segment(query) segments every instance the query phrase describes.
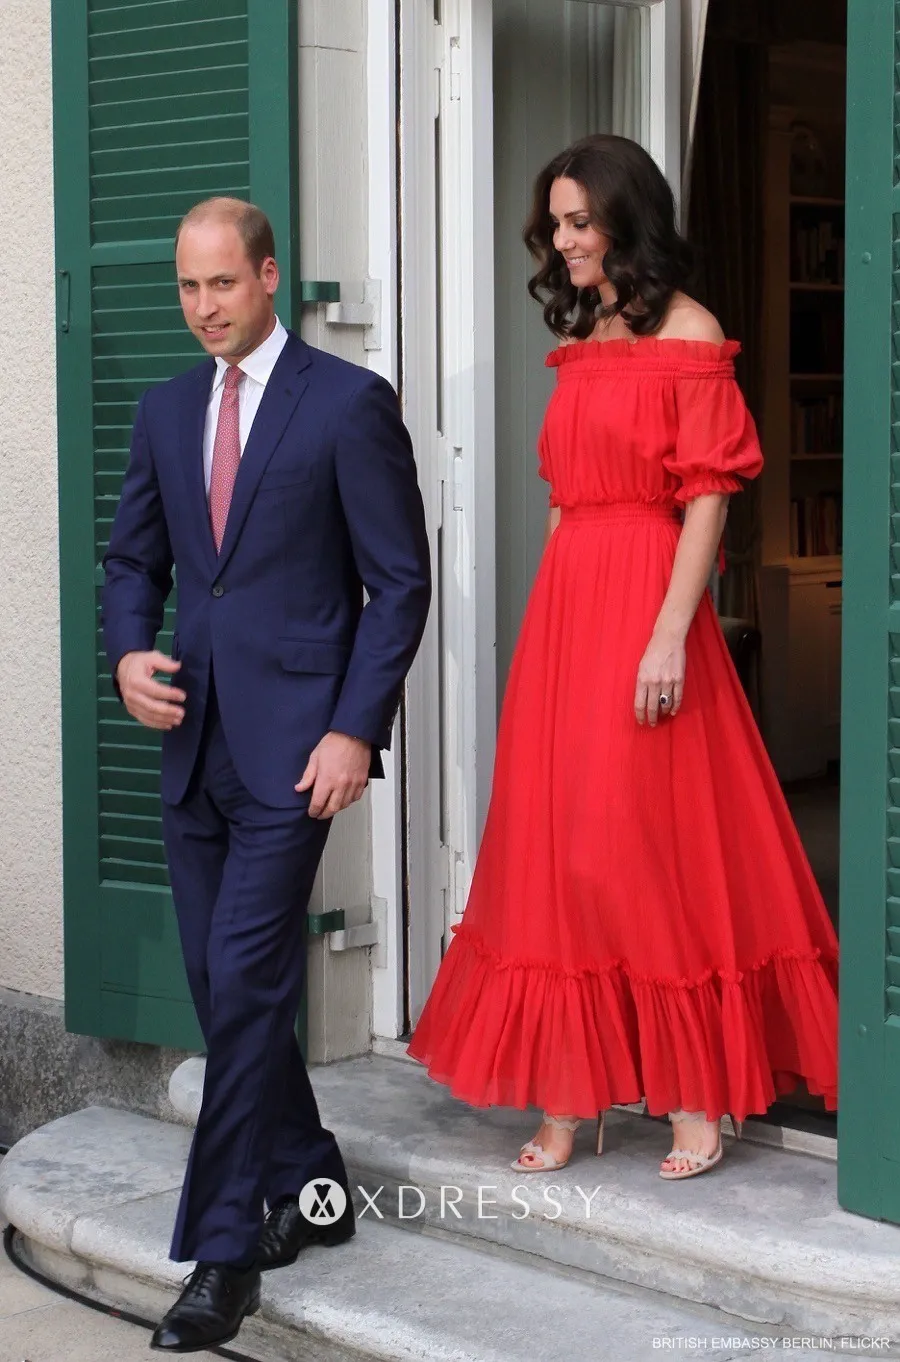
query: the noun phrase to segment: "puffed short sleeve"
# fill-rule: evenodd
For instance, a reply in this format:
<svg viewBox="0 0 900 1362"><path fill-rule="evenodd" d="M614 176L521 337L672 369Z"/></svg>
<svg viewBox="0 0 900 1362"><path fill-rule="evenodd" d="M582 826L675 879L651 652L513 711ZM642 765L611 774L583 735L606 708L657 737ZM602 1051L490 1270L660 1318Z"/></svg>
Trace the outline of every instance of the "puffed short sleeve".
<svg viewBox="0 0 900 1362"><path fill-rule="evenodd" d="M677 432L674 453L664 460L665 465L682 483L675 495L678 502L684 504L701 495L741 492L741 479L754 479L763 468L763 459L755 423L733 374L731 364L722 365L719 372L678 376L675 385Z"/></svg>
<svg viewBox="0 0 900 1362"><path fill-rule="evenodd" d="M542 430L538 440L539 476L550 484L549 503L550 508L558 507L560 502L552 486L552 475L550 466L545 432Z"/></svg>

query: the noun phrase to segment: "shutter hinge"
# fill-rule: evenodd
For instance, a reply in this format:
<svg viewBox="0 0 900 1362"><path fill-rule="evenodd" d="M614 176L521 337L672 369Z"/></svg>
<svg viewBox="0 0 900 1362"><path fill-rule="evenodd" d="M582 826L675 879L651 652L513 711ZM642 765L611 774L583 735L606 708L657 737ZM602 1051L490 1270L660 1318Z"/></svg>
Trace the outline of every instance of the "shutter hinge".
<svg viewBox="0 0 900 1362"><path fill-rule="evenodd" d="M329 325L360 326L365 329L364 347L368 352L382 349L382 288L380 280L368 279L361 284L340 284L341 301L326 303L325 320Z"/></svg>
<svg viewBox="0 0 900 1362"><path fill-rule="evenodd" d="M454 854L451 847L445 843L440 842L439 873L439 882L438 886L439 890L445 893L450 889L451 881L451 863Z"/></svg>
<svg viewBox="0 0 900 1362"><path fill-rule="evenodd" d="M464 473L462 451L461 447L454 447L452 464L453 472L452 484L453 488L453 510L462 510L464 505L464 488L463 481Z"/></svg>
<svg viewBox="0 0 900 1362"><path fill-rule="evenodd" d="M447 844L442 844L442 864L441 868L442 880L441 888L445 906L445 922L450 915L456 918L462 917L466 904L467 891L464 860L462 856Z"/></svg>
<svg viewBox="0 0 900 1362"><path fill-rule="evenodd" d="M326 932L330 952L342 952L350 949L374 947L382 949L380 953L377 948L373 956L373 963L384 966L383 950L386 938L387 912L387 900L373 895L370 899L369 908L369 920L351 925L343 924ZM341 910L340 916L343 920L346 916Z"/></svg>
<svg viewBox="0 0 900 1362"><path fill-rule="evenodd" d="M459 37L455 37L450 40L450 101L457 101L461 100L462 76L460 42Z"/></svg>

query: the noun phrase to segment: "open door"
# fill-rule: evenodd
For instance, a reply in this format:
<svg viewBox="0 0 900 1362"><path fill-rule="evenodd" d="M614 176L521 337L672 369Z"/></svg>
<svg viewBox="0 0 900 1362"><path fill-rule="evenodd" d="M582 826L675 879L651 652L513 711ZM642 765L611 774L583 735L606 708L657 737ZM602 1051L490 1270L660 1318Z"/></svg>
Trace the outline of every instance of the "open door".
<svg viewBox="0 0 900 1362"><path fill-rule="evenodd" d="M536 433L548 388L542 360L550 345L538 311L527 295L528 259L520 238L534 176L546 159L586 132L614 130L638 138L653 154L680 195L682 165L682 0L541 0L429 0L429 4L401 3L401 69L404 295L417 301L404 317L404 382L407 416L420 454L435 552L435 602L418 672L409 735L409 831L408 1014L413 1026L466 901L491 789L498 701L539 551L547 491L537 478Z"/></svg>
<svg viewBox="0 0 900 1362"><path fill-rule="evenodd" d="M844 621L841 826L841 967L842 1015L839 1138L839 1198L845 1209L900 1223L900 172L900 66L900 9L890 0L849 0L848 63L844 540Z"/></svg>

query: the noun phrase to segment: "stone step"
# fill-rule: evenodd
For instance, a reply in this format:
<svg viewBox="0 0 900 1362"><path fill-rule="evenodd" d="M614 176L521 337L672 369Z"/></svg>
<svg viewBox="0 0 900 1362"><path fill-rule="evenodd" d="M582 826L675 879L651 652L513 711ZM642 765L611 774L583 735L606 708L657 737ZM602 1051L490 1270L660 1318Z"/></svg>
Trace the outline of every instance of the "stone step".
<svg viewBox="0 0 900 1362"><path fill-rule="evenodd" d="M900 1229L845 1212L838 1206L835 1162L727 1139L724 1163L708 1175L683 1183L667 1183L657 1176L658 1165L670 1146L669 1125L615 1110L608 1117L604 1156L590 1155L591 1131L579 1130L574 1159L563 1172L529 1177L515 1174L507 1166L536 1124L533 1114L500 1109L477 1110L453 1099L444 1087L429 1080L421 1067L375 1055L314 1068L312 1078L324 1123L336 1133L351 1174L391 1224L441 1231L547 1259L555 1264L670 1294L687 1302L715 1307L759 1324L810 1335L863 1335L900 1341ZM169 1095L186 1120L196 1120L202 1086L203 1060L189 1060L173 1077ZM450 1205L460 1191L463 1199L455 1212Z"/></svg>
<svg viewBox="0 0 900 1362"><path fill-rule="evenodd" d="M703 1307L692 1308L655 1293L601 1281L595 1274L564 1273L547 1262L473 1248L458 1238L432 1234L422 1224L414 1234L362 1214L356 1239L336 1249L314 1248L304 1252L297 1265L264 1276L262 1311L247 1321L233 1347L265 1362L294 1362L299 1355L316 1362L424 1362L520 1362L524 1358L566 1357L567 1362L596 1362L598 1356L615 1356L618 1362L642 1362L660 1350L711 1359L774 1358L782 1353L744 1325ZM190 1135L186 1129L128 1113L93 1107L50 1123L19 1142L0 1166L0 1211L19 1229L22 1252L39 1271L90 1296L156 1320L170 1304L188 1267L168 1261L167 1251ZM805 1358L842 1355L798 1347L791 1352Z"/></svg>

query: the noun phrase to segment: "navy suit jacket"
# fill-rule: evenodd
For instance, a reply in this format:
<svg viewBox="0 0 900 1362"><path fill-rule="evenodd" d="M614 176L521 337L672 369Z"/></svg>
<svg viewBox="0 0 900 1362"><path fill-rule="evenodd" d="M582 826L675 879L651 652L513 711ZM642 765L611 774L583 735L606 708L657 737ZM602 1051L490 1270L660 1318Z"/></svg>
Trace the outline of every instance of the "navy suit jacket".
<svg viewBox="0 0 900 1362"><path fill-rule="evenodd" d="M199 748L212 668L225 736L239 777L254 798L271 807L291 807L303 798L294 791L312 750L329 729L368 740L374 749L370 775L383 775L379 749L387 749L404 682L424 631L431 593L429 548L411 444L391 385L371 372L320 351L290 333L263 395L241 459L221 550L215 553L204 482L202 440L215 363L211 359L144 394L137 409L128 468L104 563L103 628L112 676L126 652L153 650L176 569L177 605L173 654L182 664L173 681L187 693L184 722L163 736L162 798L172 804L184 798Z"/></svg>

